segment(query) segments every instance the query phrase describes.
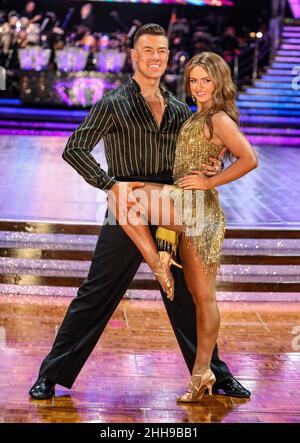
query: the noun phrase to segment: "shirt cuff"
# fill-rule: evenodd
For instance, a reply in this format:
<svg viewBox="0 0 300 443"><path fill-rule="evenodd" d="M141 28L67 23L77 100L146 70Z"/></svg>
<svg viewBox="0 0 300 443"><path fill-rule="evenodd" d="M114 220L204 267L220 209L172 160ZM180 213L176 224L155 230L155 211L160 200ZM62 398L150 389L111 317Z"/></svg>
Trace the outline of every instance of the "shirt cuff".
<svg viewBox="0 0 300 443"><path fill-rule="evenodd" d="M99 181L99 185L100 189L106 192L108 192L114 185L115 184L119 182L113 177L106 176L108 177L105 179L101 178Z"/></svg>

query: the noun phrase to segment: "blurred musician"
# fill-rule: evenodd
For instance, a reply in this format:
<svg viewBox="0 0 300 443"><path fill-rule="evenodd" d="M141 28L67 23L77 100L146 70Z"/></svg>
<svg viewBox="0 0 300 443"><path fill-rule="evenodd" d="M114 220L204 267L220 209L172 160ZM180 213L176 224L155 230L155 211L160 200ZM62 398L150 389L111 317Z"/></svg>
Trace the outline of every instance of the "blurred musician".
<svg viewBox="0 0 300 443"><path fill-rule="evenodd" d="M86 3L81 7L80 12L80 19L78 24L74 27L75 37L75 42L78 42L80 46L88 50L96 50L96 46L97 42L95 36L93 35L95 20L93 13L93 7L91 3Z"/></svg>
<svg viewBox="0 0 300 443"><path fill-rule="evenodd" d="M20 15L22 17L24 17L28 19L30 23L35 23L39 22L42 18L42 14L38 14L36 11L36 5L35 1L30 0L26 2L25 8Z"/></svg>
<svg viewBox="0 0 300 443"><path fill-rule="evenodd" d="M13 10L9 12L8 17L8 21L1 26L0 43L0 45L2 49L2 53L6 56L10 53L9 52L16 43L17 41L17 24L19 17L17 12Z"/></svg>
<svg viewBox="0 0 300 443"><path fill-rule="evenodd" d="M94 30L94 26L95 20L93 13L93 7L91 3L87 3L82 6L80 12L80 20L78 24L75 27L79 39L81 38L87 33L91 34Z"/></svg>

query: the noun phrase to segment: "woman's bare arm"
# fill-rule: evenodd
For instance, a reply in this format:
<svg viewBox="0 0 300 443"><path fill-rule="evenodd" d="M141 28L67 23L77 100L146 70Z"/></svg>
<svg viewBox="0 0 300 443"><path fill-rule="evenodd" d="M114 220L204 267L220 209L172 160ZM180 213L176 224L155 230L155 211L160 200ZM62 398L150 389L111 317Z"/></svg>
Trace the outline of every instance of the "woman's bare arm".
<svg viewBox="0 0 300 443"><path fill-rule="evenodd" d="M237 159L229 167L219 174L209 179L211 183L212 187L223 185L239 178L243 176L258 166L257 158L254 150L248 140L242 133L234 121L224 112L221 112L214 115L212 121L215 135L217 136L233 155Z"/></svg>
<svg viewBox="0 0 300 443"><path fill-rule="evenodd" d="M220 173L211 177L207 177L200 171L193 171L192 175L183 177L178 181L178 185L185 189L211 189L215 187L220 186L233 181L245 175L258 166L257 158L254 150L248 140L241 132L236 124L225 112L221 111L214 115L212 119L214 134L220 141L233 155L236 159L231 165Z"/></svg>

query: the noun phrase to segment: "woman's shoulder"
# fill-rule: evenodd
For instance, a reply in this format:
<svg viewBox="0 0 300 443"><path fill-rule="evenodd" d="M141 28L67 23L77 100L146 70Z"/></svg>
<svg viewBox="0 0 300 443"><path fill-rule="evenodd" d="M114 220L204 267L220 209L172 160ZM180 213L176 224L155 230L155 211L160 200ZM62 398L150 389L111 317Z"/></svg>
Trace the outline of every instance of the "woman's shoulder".
<svg viewBox="0 0 300 443"><path fill-rule="evenodd" d="M231 117L224 111L222 110L217 112L212 115L212 123L219 124L225 123L228 121L232 121Z"/></svg>
<svg viewBox="0 0 300 443"><path fill-rule="evenodd" d="M235 127L237 126L233 119L224 111L218 111L217 113L213 114L212 118L212 122L214 129L215 130L221 129L220 130L230 127Z"/></svg>

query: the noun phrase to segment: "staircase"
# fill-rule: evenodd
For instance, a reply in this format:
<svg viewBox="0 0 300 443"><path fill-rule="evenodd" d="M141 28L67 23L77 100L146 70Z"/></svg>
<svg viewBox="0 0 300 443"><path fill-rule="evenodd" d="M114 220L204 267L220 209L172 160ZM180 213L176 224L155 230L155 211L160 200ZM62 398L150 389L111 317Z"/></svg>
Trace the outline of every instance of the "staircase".
<svg viewBox="0 0 300 443"><path fill-rule="evenodd" d="M300 25L299 21L293 20L287 20L284 25L281 37L281 45L272 64L261 77L253 86L246 88L243 92L239 94L237 103L241 114L241 123L242 129L252 143L261 145L300 146Z"/></svg>
<svg viewBox="0 0 300 443"><path fill-rule="evenodd" d="M30 135L61 136L68 137L76 129L86 116L88 112L87 110L32 108L28 107L24 107L19 99L0 99L0 135Z"/></svg>
<svg viewBox="0 0 300 443"><path fill-rule="evenodd" d="M100 229L98 225L8 221L0 221L0 294L37 295L52 297L76 295L78 286L82 284L88 272L92 255ZM268 228L254 229L229 227L226 231L226 236L223 247L222 265L217 281L217 300L230 301L300 301L300 230L291 228L284 229L276 228ZM155 278L146 263L142 263L135 277L125 295L126 298L151 299L161 298Z"/></svg>

